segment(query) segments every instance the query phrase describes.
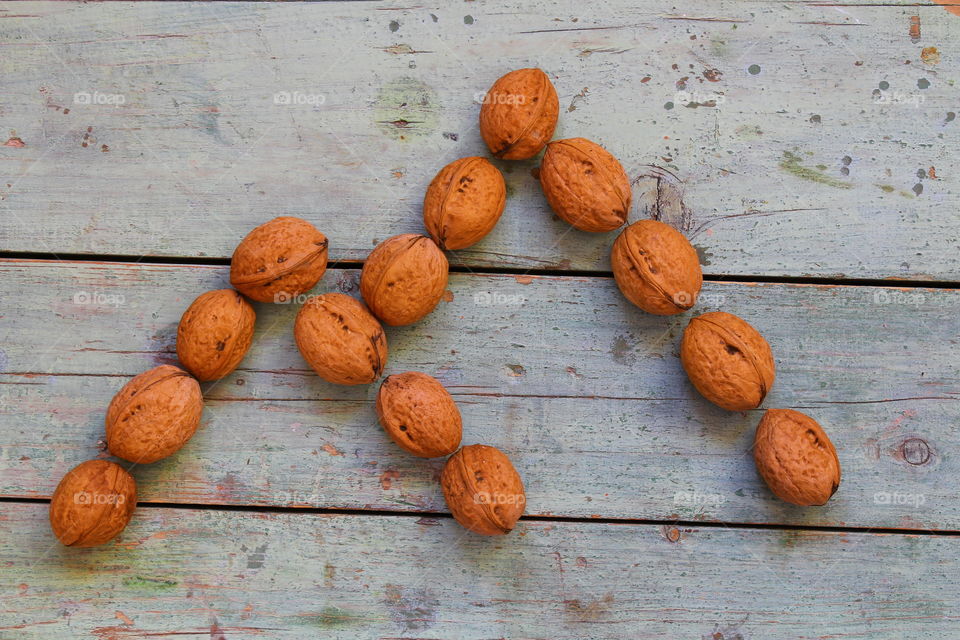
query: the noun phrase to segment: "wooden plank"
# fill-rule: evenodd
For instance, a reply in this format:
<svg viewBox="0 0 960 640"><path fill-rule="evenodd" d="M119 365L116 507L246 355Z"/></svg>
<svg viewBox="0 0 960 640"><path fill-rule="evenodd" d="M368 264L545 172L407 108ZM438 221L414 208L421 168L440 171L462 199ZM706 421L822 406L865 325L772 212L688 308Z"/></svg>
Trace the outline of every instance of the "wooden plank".
<svg viewBox="0 0 960 640"><path fill-rule="evenodd" d="M955 538L801 531L771 531L523 521L509 538L487 539L463 532L451 519L239 513L210 510L140 509L118 543L92 551L59 547L47 530L45 505L8 504L0 515L0 548L6 564L0 580L5 611L0 633L20 638L81 637L116 639L167 637L254 638L548 638L555 640L590 638L844 638L849 640L900 637L935 639L952 637L958 621L954 576L960 568ZM922 580L915 579L918 565L926 567Z"/></svg>
<svg viewBox="0 0 960 640"><path fill-rule="evenodd" d="M388 330L389 373L412 369L434 374L452 389L464 414L465 443L481 442L504 448L519 467L528 488L528 513L559 516L726 521L958 530L960 515L952 499L959 462L947 453L960 445L960 339L956 320L960 290L708 283L700 310L720 308L746 317L768 337L777 358L778 380L765 406L799 408L819 418L838 447L845 474L841 490L825 509L798 509L776 501L757 478L748 452L760 412L729 413L708 404L689 385L675 355L685 318L651 317L628 306L610 279L455 274L446 300L418 326ZM98 455L105 407L127 378L161 362L174 362L175 324L196 293L225 285L227 269L222 267L0 261L0 294L5 310L0 325L0 414L5 446L0 449L0 496L48 498L60 476L76 463ZM204 385L208 399L203 428L180 455L134 472L149 502L363 508L429 512L446 510L435 479L443 462L414 459L396 448L379 430L371 402L377 387L339 387L322 382L302 363L290 334L296 306L260 305L254 346L239 370L221 382ZM317 289L355 292L356 271L333 269Z"/></svg>
<svg viewBox="0 0 960 640"><path fill-rule="evenodd" d="M813 3L702 1L687 12L648 0L591 5L565 0L548 3L491 2L409 8L363 2L284 4L234 3L19 4L0 13L0 71L5 79L0 111L0 251L224 257L254 225L278 214L304 215L330 236L334 260L362 260L375 242L395 233L417 231L424 188L440 166L459 156L485 152L476 127L476 95L509 68L540 64L554 77L564 107L557 136L586 135L610 146L636 181L634 219L655 213L683 227L700 249L708 273L960 280L958 172L950 169L957 138L955 70L960 44L960 21L943 6L868 2ZM456 264L606 271L612 235L575 233L551 217L527 162L508 165L509 210L495 232L480 245L451 257ZM685 182L686 213L669 196L673 176ZM276 105L274 96L284 91L300 104Z"/></svg>

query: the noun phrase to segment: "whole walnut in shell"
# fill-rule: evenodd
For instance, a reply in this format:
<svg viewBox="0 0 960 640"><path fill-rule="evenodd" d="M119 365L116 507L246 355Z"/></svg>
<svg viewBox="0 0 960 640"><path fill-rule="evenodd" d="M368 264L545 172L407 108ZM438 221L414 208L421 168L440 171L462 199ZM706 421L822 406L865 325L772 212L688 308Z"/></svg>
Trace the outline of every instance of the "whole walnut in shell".
<svg viewBox="0 0 960 640"><path fill-rule="evenodd" d="M525 508L526 499L522 480L507 456L494 447L482 445L470 445L462 448L447 460L441 475L441 485L446 502L456 520L467 529L483 535L496 535L509 533L513 529Z"/></svg>
<svg viewBox="0 0 960 640"><path fill-rule="evenodd" d="M583 138L572 138L551 142L547 147L539 172L542 189L550 206L559 217L579 230L591 232L603 232L615 230L625 222L629 211L632 197L629 179L619 161L605 149L599 145Z"/></svg>
<svg viewBox="0 0 960 640"><path fill-rule="evenodd" d="M240 292L256 301L263 302L289 303L292 299L314 287L323 275L327 266L328 239L308 221L294 217L277 217L255 228L241 242L234 251L231 262L230 282Z"/></svg>
<svg viewBox="0 0 960 640"><path fill-rule="evenodd" d="M515 160L527 159L535 156L552 137L556 126L559 112L559 101L555 88L546 74L538 68L526 68L510 72L498 79L486 94L481 108L479 121L481 135L494 156L502 159Z"/></svg>
<svg viewBox="0 0 960 640"><path fill-rule="evenodd" d="M834 446L819 424L812 418L802 413L787 409L771 409L766 411L757 428L754 444L754 460L759 473L772 492L784 501L803 506L824 505L836 491L841 481L840 463Z"/></svg>
<svg viewBox="0 0 960 640"><path fill-rule="evenodd" d="M445 166L434 178L427 189L423 206L424 223L431 237L442 249L455 250L466 248L482 239L494 228L504 211L506 196L506 186L501 172L484 157L467 157L455 161Z"/></svg>
<svg viewBox="0 0 960 640"><path fill-rule="evenodd" d="M321 378L335 384L353 385L371 383L379 377L387 361L387 345L385 333L381 325L362 303L347 295L339 293L329 293L308 299L297 315L294 330L295 340L303 357Z"/></svg>
<svg viewBox="0 0 960 640"><path fill-rule="evenodd" d="M106 414L106 439L109 451L113 455L135 463L151 463L166 457L177 451L193 436L199 425L203 408L203 400L199 383L185 371L172 365L161 365L138 375L129 381L112 399Z"/></svg>
<svg viewBox="0 0 960 640"><path fill-rule="evenodd" d="M122 532L127 525L136 507L136 484L134 478L118 464L104 460L89 460L75 467L62 478L53 495L49 509L49 515L52 531L65 546L90 547L106 543Z"/></svg>
<svg viewBox="0 0 960 640"><path fill-rule="evenodd" d="M176 348L179 360L198 380L205 381L220 379L233 371L244 357L252 342L256 315L252 306L237 292L231 289L222 289L204 293L195 300L182 316L178 327Z"/></svg>
<svg viewBox="0 0 960 640"><path fill-rule="evenodd" d="M426 374L412 371L389 376L382 382L376 401L376 408L381 425L392 440L403 449L416 456L429 458L449 455L459 447L462 435L462 422L460 413L452 397L438 380Z"/></svg>
<svg viewBox="0 0 960 640"><path fill-rule="evenodd" d="M718 406L733 411L741 411L759 407L773 384L775 376L775 365L771 349L759 332L744 320L732 314L717 311L703 314L692 319L685 330L681 343L680 355L682 364L691 382L702 395Z"/></svg>
<svg viewBox="0 0 960 640"><path fill-rule="evenodd" d="M371 312L387 325L396 326L411 324L430 313L440 301L446 288L448 279L448 262L446 256L429 237L416 234L404 234L389 238L381 243L370 253L361 272L360 291Z"/></svg>
<svg viewBox="0 0 960 640"><path fill-rule="evenodd" d="M697 252L683 234L667 224L653 220L641 220L630 225L621 232L614 244L611 253L611 261L614 277L621 291L630 302L647 312L658 315L672 315L688 310L694 305L702 284L702 273Z"/></svg>

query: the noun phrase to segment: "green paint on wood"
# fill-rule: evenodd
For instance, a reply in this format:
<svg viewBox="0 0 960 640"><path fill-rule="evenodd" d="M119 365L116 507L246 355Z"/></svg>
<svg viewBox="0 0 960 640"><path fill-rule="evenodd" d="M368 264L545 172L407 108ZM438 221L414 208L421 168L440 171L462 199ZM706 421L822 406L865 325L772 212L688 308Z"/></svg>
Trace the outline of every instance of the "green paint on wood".
<svg viewBox="0 0 960 640"><path fill-rule="evenodd" d="M318 615L309 615L297 617L297 621L302 623L325 628L337 628L346 627L363 621L363 618L354 615L336 606L325 606Z"/></svg>
<svg viewBox="0 0 960 640"><path fill-rule="evenodd" d="M795 154L789 151L784 151L781 161L779 165L781 169L794 176L802 179L837 188L845 189L849 189L853 187L852 183L839 180L833 177L827 175L822 171L812 168L806 167L801 164L802 159Z"/></svg>
<svg viewBox="0 0 960 640"><path fill-rule="evenodd" d="M124 586L134 589L153 591L165 591L175 589L179 583L175 580L146 577L137 575L123 579Z"/></svg>
<svg viewBox="0 0 960 640"><path fill-rule="evenodd" d="M374 108L374 118L379 130L395 140L406 141L433 133L438 127L438 108L436 95L432 88L419 79L410 77L401 77L383 85L378 94Z"/></svg>

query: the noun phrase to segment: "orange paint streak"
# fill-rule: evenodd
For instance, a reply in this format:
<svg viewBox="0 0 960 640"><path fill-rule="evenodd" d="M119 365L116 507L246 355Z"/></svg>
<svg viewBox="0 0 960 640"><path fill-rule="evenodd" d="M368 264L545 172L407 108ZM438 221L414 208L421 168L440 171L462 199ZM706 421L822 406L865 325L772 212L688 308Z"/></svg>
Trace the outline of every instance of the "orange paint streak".
<svg viewBox="0 0 960 640"><path fill-rule="evenodd" d="M911 16L910 19L909 36L913 39L919 39L921 36L921 24L919 16Z"/></svg>
<svg viewBox="0 0 960 640"><path fill-rule="evenodd" d="M332 445L328 443L321 448L330 455L333 456L343 456L343 452L338 449Z"/></svg>
<svg viewBox="0 0 960 640"><path fill-rule="evenodd" d="M172 530L158 531L146 537L128 542L117 543L117 546L129 549L135 548L151 540L161 540L166 539L172 536L188 534L190 532L185 529L174 529Z"/></svg>

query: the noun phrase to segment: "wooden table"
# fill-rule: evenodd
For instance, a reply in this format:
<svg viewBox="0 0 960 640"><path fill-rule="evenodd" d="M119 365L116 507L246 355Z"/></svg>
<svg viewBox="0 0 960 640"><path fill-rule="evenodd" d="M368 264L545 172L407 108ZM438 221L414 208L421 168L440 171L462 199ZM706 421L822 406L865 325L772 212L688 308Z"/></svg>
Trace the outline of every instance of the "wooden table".
<svg viewBox="0 0 960 640"><path fill-rule="evenodd" d="M468 2L162 3L7 3L0 5L0 562L0 638L449 638L946 639L960 637L960 510L956 501L960 437L960 120L960 4L919 0L700 0L696 3L481 0ZM113 543L89 551L60 547L49 530L46 504L62 473L83 460L103 456L103 416L111 396L135 373L175 359L175 324L195 295L227 284L229 255L249 229L276 215L305 216L330 237L332 267L316 290L357 293L357 269L373 245L392 234L420 231L424 188L440 166L460 156L486 153L476 126L479 95L507 69L539 65L552 76L562 101L557 137L588 136L612 149L635 181L632 220L653 216L680 227L698 248L708 277L698 311L722 309L748 318L774 346L779 378L764 406L799 408L822 422L839 450L843 485L824 508L795 508L774 498L756 475L749 451L760 412L728 413L707 403L689 386L677 359L679 336L689 317L654 318L627 304L608 275L612 234L576 233L551 215L532 173L538 161L505 163L508 209L494 233L473 248L451 254L450 292L434 313L416 326L389 330L389 373L413 369L433 374L452 390L465 418L464 442L493 444L510 454L527 485L527 512L514 534L490 539L467 533L449 517L437 481L443 461L414 459L389 442L375 421L371 387L337 387L320 381L299 357L292 338L293 305L259 305L255 345L237 372L204 388L207 401L201 430L178 455L134 470L141 503L129 528Z"/></svg>

